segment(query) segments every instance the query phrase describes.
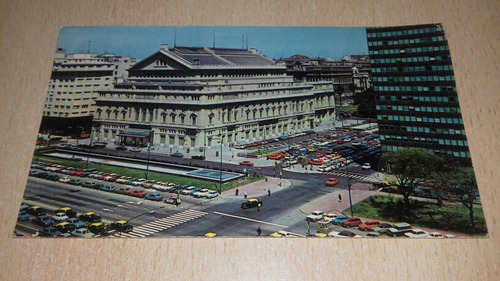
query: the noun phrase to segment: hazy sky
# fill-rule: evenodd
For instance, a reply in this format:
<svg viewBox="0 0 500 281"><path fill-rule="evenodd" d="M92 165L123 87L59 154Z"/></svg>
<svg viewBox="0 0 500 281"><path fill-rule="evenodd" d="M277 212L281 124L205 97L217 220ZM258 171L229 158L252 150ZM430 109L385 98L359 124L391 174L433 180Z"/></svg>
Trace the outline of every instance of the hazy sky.
<svg viewBox="0 0 500 281"><path fill-rule="evenodd" d="M90 52L101 54L106 52L124 56L129 55L138 59L142 59L158 51L162 43L166 43L173 48L175 40L176 46L197 47L213 47L215 38L215 46L219 48L246 48L248 43L248 48L256 48L269 58L274 59L300 54L312 57L319 57L335 59L340 59L343 55L368 54L365 28L357 28L307 27L236 27L232 26L224 27L188 27L184 26L172 27L99 27L65 27L60 30L57 47L65 49L67 53Z"/></svg>

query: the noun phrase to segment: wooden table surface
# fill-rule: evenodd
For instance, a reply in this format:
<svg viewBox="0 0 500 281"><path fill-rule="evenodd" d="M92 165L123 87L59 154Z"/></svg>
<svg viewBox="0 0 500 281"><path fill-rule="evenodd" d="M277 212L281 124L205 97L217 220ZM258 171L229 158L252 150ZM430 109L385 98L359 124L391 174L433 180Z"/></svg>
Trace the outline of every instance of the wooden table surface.
<svg viewBox="0 0 500 281"><path fill-rule="evenodd" d="M0 0L0 117L0 186L2 193L0 200L0 280L282 280L499 280L499 225L497 221L500 174L498 105L500 97L499 70L500 20L499 1L492 0L478 1L459 0L451 1L284 1L81 1L30 1ZM209 240L200 238L168 239L94 239L15 239L11 237L24 188L49 82L59 28L63 26L88 25L227 25L364 26L405 25L443 22L451 50L461 107L490 235L487 239L423 240L363 239L359 240L226 238Z"/></svg>

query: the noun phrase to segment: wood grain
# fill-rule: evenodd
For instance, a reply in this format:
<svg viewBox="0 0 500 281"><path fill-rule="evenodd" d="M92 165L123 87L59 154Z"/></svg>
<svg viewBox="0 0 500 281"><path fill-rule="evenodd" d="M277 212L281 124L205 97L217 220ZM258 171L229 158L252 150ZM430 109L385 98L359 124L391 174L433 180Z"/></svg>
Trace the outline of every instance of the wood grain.
<svg viewBox="0 0 500 281"><path fill-rule="evenodd" d="M462 0L432 1L264 1L50 1L26 1L4 0L0 2L0 102L1 106L0 183L2 194L0 201L0 280L277 280L349 280L353 279L388 280L498 280L500 259L499 232L499 170L499 88L500 2L495 0L473 1ZM205 25L370 26L402 25L443 22L450 44L461 107L491 238L483 239L433 240L413 241L406 240L260 239L245 238L207 239L190 238L178 239L83 240L15 239L11 237L27 177L27 173L43 109L59 28L63 26L88 25Z"/></svg>

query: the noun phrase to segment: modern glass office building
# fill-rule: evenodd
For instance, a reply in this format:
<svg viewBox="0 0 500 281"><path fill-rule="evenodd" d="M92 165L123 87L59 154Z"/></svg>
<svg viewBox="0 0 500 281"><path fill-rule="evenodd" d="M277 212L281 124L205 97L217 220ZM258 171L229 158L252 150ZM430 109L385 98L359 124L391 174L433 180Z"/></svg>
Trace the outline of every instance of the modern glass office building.
<svg viewBox="0 0 500 281"><path fill-rule="evenodd" d="M420 25L396 27L383 27L367 28L367 36L376 104L377 117L379 126L379 132L383 151L394 151L401 147L421 147L434 154L453 158L463 163L470 163L470 155L458 99L452 63L448 45L443 28L440 24Z"/></svg>

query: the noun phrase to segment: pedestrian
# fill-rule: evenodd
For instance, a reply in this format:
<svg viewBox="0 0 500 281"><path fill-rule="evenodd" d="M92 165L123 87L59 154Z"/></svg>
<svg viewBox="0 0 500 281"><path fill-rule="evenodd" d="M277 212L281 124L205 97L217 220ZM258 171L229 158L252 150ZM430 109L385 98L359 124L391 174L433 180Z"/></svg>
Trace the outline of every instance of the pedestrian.
<svg viewBox="0 0 500 281"><path fill-rule="evenodd" d="M259 202L258 206L258 210L260 213L261 209L261 204Z"/></svg>
<svg viewBox="0 0 500 281"><path fill-rule="evenodd" d="M340 193L338 196L338 202L341 202L342 201L342 197Z"/></svg>
<svg viewBox="0 0 500 281"><path fill-rule="evenodd" d="M258 227L257 232L257 236L261 236L262 231L260 227Z"/></svg>
<svg viewBox="0 0 500 281"><path fill-rule="evenodd" d="M268 196L271 196L271 191L272 190L268 189Z"/></svg>
<svg viewBox="0 0 500 281"><path fill-rule="evenodd" d="M244 196L245 200L248 196L247 195L247 192L245 190Z"/></svg>
<svg viewBox="0 0 500 281"><path fill-rule="evenodd" d="M235 194L237 197L239 193L239 189L236 189Z"/></svg>

